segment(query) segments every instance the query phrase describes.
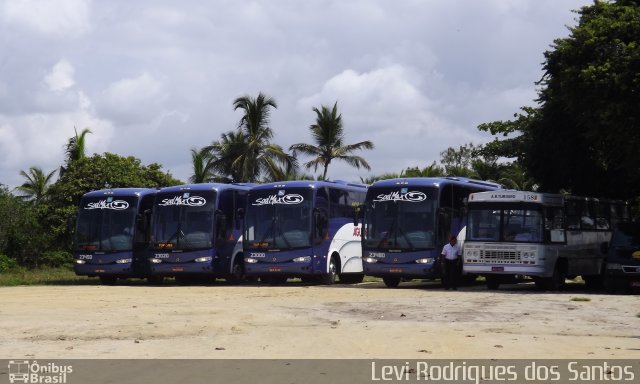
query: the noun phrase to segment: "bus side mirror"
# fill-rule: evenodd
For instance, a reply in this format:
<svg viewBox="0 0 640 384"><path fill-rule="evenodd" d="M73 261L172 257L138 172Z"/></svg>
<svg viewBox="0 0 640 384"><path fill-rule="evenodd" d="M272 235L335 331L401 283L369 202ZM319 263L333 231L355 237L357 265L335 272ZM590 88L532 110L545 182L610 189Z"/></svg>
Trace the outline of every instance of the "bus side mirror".
<svg viewBox="0 0 640 384"><path fill-rule="evenodd" d="M353 224L354 226L358 226L359 222L359 216L360 206L356 206L358 207L354 207L353 212Z"/></svg>
<svg viewBox="0 0 640 384"><path fill-rule="evenodd" d="M606 255L609 251L609 242L602 242L600 245L600 250L601 254Z"/></svg>

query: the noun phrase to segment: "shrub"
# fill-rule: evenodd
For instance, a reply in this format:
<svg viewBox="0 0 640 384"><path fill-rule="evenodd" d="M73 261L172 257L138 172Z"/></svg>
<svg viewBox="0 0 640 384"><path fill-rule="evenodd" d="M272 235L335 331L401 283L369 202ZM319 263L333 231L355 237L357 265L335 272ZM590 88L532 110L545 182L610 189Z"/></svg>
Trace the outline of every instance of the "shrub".
<svg viewBox="0 0 640 384"><path fill-rule="evenodd" d="M17 262L14 260L3 254L0 254L0 272L3 272L14 268L17 267Z"/></svg>
<svg viewBox="0 0 640 384"><path fill-rule="evenodd" d="M63 267L72 266L72 256L69 252L63 251L47 251L42 254L39 259L39 264L42 266L59 267Z"/></svg>

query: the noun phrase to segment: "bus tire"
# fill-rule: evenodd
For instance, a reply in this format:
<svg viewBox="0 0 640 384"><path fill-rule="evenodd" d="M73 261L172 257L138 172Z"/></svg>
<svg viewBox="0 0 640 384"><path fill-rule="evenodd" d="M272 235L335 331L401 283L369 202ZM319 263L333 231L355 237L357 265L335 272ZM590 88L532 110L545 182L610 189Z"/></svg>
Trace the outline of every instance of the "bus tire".
<svg viewBox="0 0 640 384"><path fill-rule="evenodd" d="M102 275L100 276L99 277L100 283L103 285L115 285L117 280L117 277L115 276L106 275Z"/></svg>
<svg viewBox="0 0 640 384"><path fill-rule="evenodd" d="M336 259L338 259L334 256L332 256L329 261L329 264L328 273L322 276L321 279L322 284L328 285L332 285L335 284L337 275L337 269L338 267Z"/></svg>
<svg viewBox="0 0 640 384"><path fill-rule="evenodd" d="M227 283L232 284L239 284L243 282L245 278L245 273L244 266L241 255L237 255L235 259L230 273L226 278Z"/></svg>
<svg viewBox="0 0 640 384"><path fill-rule="evenodd" d="M558 260L555 266L553 274L551 277L540 278L535 280L536 286L545 290L550 291L556 291L561 290L564 286L566 277L566 273L562 265L561 260Z"/></svg>
<svg viewBox="0 0 640 384"><path fill-rule="evenodd" d="M345 284L356 284L361 283L364 279L364 274L357 274L352 273L348 274L341 274L339 277L340 283Z"/></svg>
<svg viewBox="0 0 640 384"><path fill-rule="evenodd" d="M494 276L486 276L486 283L487 289L492 290L496 290L499 288L500 284L500 280L498 277Z"/></svg>
<svg viewBox="0 0 640 384"><path fill-rule="evenodd" d="M401 278L400 277L392 276L385 276L384 278L383 276L383 281L386 287L390 288L394 288L398 286L401 280Z"/></svg>

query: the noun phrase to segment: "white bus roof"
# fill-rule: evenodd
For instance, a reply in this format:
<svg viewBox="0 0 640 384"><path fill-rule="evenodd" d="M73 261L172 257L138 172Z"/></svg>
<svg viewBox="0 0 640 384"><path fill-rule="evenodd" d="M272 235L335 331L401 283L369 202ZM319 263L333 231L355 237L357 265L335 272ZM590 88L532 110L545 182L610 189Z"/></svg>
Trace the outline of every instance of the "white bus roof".
<svg viewBox="0 0 640 384"><path fill-rule="evenodd" d="M563 198L562 195L531 192L525 191L498 190L498 191L479 192L470 194L469 199L469 203L484 202L517 202L536 203L546 205L553 205L562 206L563 202Z"/></svg>

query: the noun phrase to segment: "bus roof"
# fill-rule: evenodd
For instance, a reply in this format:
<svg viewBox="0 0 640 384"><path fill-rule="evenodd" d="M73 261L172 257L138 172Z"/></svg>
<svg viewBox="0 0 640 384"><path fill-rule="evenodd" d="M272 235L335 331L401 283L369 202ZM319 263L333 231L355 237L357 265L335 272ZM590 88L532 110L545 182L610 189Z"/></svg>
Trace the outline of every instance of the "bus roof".
<svg viewBox="0 0 640 384"><path fill-rule="evenodd" d="M93 191L87 193L82 196L83 198L87 198L109 196L118 196L122 197L131 196L143 196L149 194L154 194L159 190L155 188L113 188L111 189L105 189Z"/></svg>
<svg viewBox="0 0 640 384"><path fill-rule="evenodd" d="M213 191L220 192L226 190L248 190L256 184L244 183L233 183L229 184L217 183L198 183L196 184L186 184L162 188L159 192L173 192L196 191Z"/></svg>
<svg viewBox="0 0 640 384"><path fill-rule="evenodd" d="M298 180L296 181L289 181L275 182L263 184L254 187L252 190L268 190L276 188L305 188L314 189L324 187L337 187L349 190L366 192L367 186L363 184L351 183L340 180L333 181L327 180L322 181L306 180Z"/></svg>
<svg viewBox="0 0 640 384"><path fill-rule="evenodd" d="M563 196L559 194L552 194L511 190L502 190L500 191L478 192L469 195L469 203L488 202L517 202L536 203L546 205L552 205L563 206Z"/></svg>
<svg viewBox="0 0 640 384"><path fill-rule="evenodd" d="M463 177L452 177L423 177L401 178L381 180L374 182L371 186L371 188L378 187L412 186L418 186L427 187L429 186L438 187L449 184L469 186L472 185L489 189L499 189L503 188L502 185L496 183Z"/></svg>

